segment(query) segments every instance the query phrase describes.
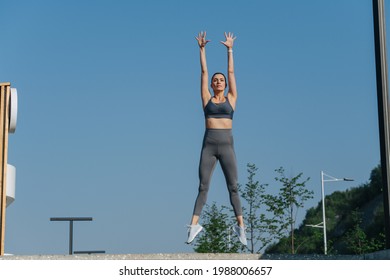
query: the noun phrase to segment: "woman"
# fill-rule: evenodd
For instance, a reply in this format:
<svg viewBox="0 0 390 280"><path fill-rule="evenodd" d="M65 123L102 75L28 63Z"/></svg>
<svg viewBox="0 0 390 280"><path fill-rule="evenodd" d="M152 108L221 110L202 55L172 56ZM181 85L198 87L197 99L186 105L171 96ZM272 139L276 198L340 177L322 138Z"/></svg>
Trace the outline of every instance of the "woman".
<svg viewBox="0 0 390 280"><path fill-rule="evenodd" d="M211 87L213 91L213 95L211 95L208 85L208 72L206 60L206 45L209 41L206 38L206 32L200 32L196 38L200 48L201 76L201 96L205 117L205 121L206 129L203 142L199 167L199 180L200 178L199 192L197 197L189 230L187 243L191 243L197 235L203 228L198 223L202 209L206 202L208 193L210 180L216 164L219 161L225 177L230 197L230 201L236 216L237 224L234 229L243 245L247 245L246 237L241 205L237 185L237 170L236 159L233 145L232 126L233 114L235 109L237 97L237 93L233 59L233 45L235 38L232 33L225 33L226 40L220 42L227 48L228 60L228 80L223 73L215 73L211 79ZM225 90L228 85L227 95L225 97Z"/></svg>

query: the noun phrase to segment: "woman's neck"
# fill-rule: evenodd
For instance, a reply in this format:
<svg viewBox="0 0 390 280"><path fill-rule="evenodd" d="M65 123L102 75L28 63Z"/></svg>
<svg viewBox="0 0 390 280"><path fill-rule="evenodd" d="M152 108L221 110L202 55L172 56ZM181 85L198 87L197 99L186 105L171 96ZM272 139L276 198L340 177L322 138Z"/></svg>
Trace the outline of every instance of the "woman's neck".
<svg viewBox="0 0 390 280"><path fill-rule="evenodd" d="M217 100L223 100L225 98L224 95L224 91L214 91L214 98Z"/></svg>

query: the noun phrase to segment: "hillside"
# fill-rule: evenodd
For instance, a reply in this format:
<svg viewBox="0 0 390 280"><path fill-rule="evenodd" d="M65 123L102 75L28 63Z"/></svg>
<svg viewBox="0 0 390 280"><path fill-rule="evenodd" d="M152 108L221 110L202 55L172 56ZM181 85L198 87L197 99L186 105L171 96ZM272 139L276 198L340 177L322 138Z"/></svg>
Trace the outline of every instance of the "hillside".
<svg viewBox="0 0 390 280"><path fill-rule="evenodd" d="M326 207L327 242L328 254L359 254L368 253L384 249L384 229L382 185L380 166L376 166L371 172L370 178L368 183L343 191L337 191L325 197ZM295 230L295 241L297 254L320 254L324 252L323 228L314 228L306 225L315 225L322 222L322 206L321 201L317 206L309 209L302 223L299 228ZM289 251L290 242L289 238L283 238L278 243L274 244L267 249L265 253L285 253Z"/></svg>

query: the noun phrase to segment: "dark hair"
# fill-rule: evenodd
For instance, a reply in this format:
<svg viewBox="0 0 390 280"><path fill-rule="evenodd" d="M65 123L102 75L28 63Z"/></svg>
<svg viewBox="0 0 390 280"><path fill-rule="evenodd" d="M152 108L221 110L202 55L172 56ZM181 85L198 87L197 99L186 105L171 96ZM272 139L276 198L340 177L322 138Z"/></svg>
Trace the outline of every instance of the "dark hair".
<svg viewBox="0 0 390 280"><path fill-rule="evenodd" d="M227 87L227 81L226 77L223 73L219 72L217 72L213 74L211 78L211 82L212 82L215 76L215 75L219 74L223 76L225 80L225 87Z"/></svg>

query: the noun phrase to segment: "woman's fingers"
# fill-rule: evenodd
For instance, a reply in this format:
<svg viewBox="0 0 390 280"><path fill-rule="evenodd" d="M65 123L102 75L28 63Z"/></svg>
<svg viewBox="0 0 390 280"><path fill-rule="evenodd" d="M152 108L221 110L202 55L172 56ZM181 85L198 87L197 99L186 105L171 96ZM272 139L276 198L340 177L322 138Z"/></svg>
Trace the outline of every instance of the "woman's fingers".
<svg viewBox="0 0 390 280"><path fill-rule="evenodd" d="M234 40L237 38L233 36L235 35L231 32L227 33L226 33L225 31L225 37L226 39L230 39Z"/></svg>
<svg viewBox="0 0 390 280"><path fill-rule="evenodd" d="M209 42L211 41L207 40L206 39L206 31L203 31L199 32L197 37L195 37L199 44L199 46L203 47Z"/></svg>

